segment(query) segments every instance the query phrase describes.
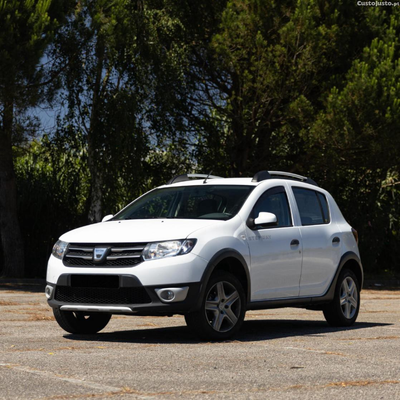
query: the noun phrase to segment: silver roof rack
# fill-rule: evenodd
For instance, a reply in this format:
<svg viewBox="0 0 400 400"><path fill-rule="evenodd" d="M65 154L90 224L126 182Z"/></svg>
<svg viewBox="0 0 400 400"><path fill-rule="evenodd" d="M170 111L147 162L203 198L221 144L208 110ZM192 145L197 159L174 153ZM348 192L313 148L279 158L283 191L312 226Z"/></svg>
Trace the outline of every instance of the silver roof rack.
<svg viewBox="0 0 400 400"><path fill-rule="evenodd" d="M277 178L295 180L311 184L317 186L319 185L315 182L315 181L310 178L296 174L280 171L269 171L263 170L265 171L260 171L255 174L252 180L252 182L260 182L264 180Z"/></svg>
<svg viewBox="0 0 400 400"><path fill-rule="evenodd" d="M166 184L170 184L175 183L187 181L193 179L206 179L204 180L211 179L223 179L223 177L206 174L184 174L180 175L177 175L170 179Z"/></svg>

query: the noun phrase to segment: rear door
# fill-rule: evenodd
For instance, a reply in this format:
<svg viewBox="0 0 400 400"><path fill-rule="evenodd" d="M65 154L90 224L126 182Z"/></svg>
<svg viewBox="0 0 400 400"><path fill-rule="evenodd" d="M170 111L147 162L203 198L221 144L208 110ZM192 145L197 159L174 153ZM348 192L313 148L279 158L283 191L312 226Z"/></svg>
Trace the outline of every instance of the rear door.
<svg viewBox="0 0 400 400"><path fill-rule="evenodd" d="M300 296L316 296L323 295L329 287L338 266L340 260L342 235L338 225L331 220L329 205L326 197L323 192L301 187L297 187L293 185L292 188L299 213L301 226L300 228L303 246L303 261L301 278L300 283Z"/></svg>

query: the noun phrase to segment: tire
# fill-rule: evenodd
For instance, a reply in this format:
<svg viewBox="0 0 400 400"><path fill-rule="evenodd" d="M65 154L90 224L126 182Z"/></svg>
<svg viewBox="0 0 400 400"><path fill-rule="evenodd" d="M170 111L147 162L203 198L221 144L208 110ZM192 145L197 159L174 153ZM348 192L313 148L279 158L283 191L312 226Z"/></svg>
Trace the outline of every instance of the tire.
<svg viewBox="0 0 400 400"><path fill-rule="evenodd" d="M57 322L61 328L70 333L75 334L93 334L98 332L104 328L108 323L111 318L111 314L105 313L89 313L83 312L63 311L58 308L54 308L53 313Z"/></svg>
<svg viewBox="0 0 400 400"><path fill-rule="evenodd" d="M199 310L185 315L185 319L188 326L194 333L202 339L209 340L226 340L236 334L242 326L246 309L246 303L244 290L239 280L233 275L223 271L217 271L211 277L207 285L203 299Z"/></svg>
<svg viewBox="0 0 400 400"><path fill-rule="evenodd" d="M323 311L326 321L332 326L342 326L344 327L353 325L357 318L360 306L360 288L358 280L354 273L348 269L344 269L339 276L336 287L333 301L323 309Z"/></svg>

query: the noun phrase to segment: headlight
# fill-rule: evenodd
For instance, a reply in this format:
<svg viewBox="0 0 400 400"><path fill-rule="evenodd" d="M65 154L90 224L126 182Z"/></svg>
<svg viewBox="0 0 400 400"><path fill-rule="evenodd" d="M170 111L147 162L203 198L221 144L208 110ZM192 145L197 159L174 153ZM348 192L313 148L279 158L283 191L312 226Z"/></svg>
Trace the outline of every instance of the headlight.
<svg viewBox="0 0 400 400"><path fill-rule="evenodd" d="M196 239L187 239L185 240L180 240L152 243L147 244L142 254L145 260L152 260L161 258L165 257L169 257L186 254L190 252L193 248L196 242Z"/></svg>
<svg viewBox="0 0 400 400"><path fill-rule="evenodd" d="M60 259L62 259L68 245L68 243L58 240L53 247L52 251L52 255L57 258Z"/></svg>

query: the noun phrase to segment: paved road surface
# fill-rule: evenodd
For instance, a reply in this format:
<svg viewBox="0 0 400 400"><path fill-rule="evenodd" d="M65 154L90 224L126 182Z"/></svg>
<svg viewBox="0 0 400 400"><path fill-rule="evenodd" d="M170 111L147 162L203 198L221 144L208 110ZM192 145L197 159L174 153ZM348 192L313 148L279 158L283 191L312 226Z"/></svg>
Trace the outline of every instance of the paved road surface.
<svg viewBox="0 0 400 400"><path fill-rule="evenodd" d="M362 292L362 303L358 322L350 329L331 329L324 321L322 313L291 308L287 309L248 312L241 334L235 340L223 343L204 343L197 340L186 327L182 317L163 318L114 316L105 330L95 336L70 335L61 330L55 321L42 293L35 291L35 287L0 285L0 399L193 399L391 399L400 399L400 291L378 290L366 290Z"/></svg>

